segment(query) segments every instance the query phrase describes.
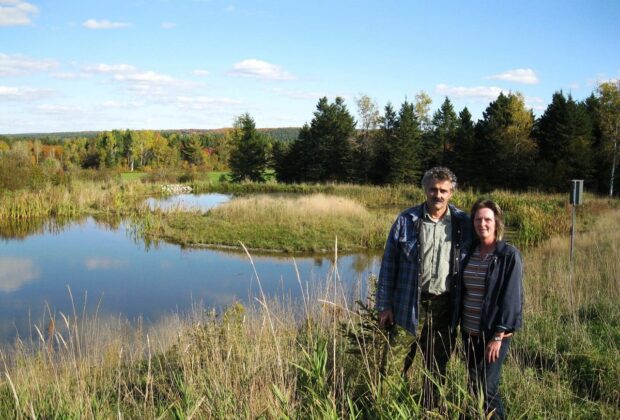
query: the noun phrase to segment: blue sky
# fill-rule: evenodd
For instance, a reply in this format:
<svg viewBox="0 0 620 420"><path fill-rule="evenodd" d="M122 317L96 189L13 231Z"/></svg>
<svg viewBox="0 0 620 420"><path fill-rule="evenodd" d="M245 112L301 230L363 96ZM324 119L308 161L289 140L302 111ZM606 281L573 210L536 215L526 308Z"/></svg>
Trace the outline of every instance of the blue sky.
<svg viewBox="0 0 620 420"><path fill-rule="evenodd" d="M397 107L406 99L412 101L421 90L431 95L433 113L448 95L458 112L467 105L476 120L500 92L520 92L537 116L543 112L555 91L562 90L580 100L592 94L598 82L620 78L620 2L615 0L511 1L408 1L316 0L312 1L258 0L253 1L187 0L75 0L0 0L0 133L15 133L123 129L217 128L231 126L235 117L248 111L259 127L299 126L311 120L319 98L342 96L352 114L357 116L356 98L363 94L373 98L381 109L390 101Z"/></svg>

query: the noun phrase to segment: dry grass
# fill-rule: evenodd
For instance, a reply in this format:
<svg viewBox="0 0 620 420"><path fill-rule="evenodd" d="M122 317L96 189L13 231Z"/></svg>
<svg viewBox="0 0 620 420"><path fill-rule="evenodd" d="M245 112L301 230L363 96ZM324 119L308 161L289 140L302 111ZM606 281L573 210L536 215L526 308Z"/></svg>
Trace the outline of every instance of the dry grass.
<svg viewBox="0 0 620 420"><path fill-rule="evenodd" d="M230 220L243 220L249 218L261 220L268 220L273 223L293 223L315 219L352 218L361 220L369 217L369 213L364 206L351 199L338 196L330 196L322 194L314 194L294 198L276 197L265 195L237 198L210 211L214 217Z"/></svg>
<svg viewBox="0 0 620 420"><path fill-rule="evenodd" d="M526 253L526 294L528 301L527 310L533 312L540 312L546 309L546 303L552 298L553 302L561 304L564 309L586 306L601 299L620 295L620 238L618 231L620 224L620 211L616 210L595 216L595 220L586 220L592 226L587 230L577 229L575 237L575 247L572 273L569 268L570 244L566 236L556 236L536 247ZM589 213L580 217L593 217ZM614 255L618 258L607 258Z"/></svg>

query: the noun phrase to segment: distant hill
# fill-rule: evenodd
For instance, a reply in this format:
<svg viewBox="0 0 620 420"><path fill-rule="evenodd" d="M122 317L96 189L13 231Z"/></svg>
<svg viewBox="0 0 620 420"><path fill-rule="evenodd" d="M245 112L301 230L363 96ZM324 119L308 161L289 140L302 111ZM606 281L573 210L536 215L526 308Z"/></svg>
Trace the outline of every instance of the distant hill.
<svg viewBox="0 0 620 420"><path fill-rule="evenodd" d="M18 140L21 139L55 139L78 138L83 137L88 138L95 137L100 131L81 131L79 132L63 132L41 133L31 133L9 134L0 134L1 137Z"/></svg>
<svg viewBox="0 0 620 420"><path fill-rule="evenodd" d="M0 137L4 137L13 140L30 139L49 140L55 140L79 138L92 138L97 136L102 131L81 131L77 132L63 132L41 133L1 134ZM297 139L300 129L299 127L283 127L279 128L259 128L258 131L266 134L276 139L284 141L292 141ZM159 131L163 134L170 134L174 133L187 134L195 133L200 134L206 134L216 136L223 136L226 131L231 128L219 128L217 129L181 129L153 130Z"/></svg>

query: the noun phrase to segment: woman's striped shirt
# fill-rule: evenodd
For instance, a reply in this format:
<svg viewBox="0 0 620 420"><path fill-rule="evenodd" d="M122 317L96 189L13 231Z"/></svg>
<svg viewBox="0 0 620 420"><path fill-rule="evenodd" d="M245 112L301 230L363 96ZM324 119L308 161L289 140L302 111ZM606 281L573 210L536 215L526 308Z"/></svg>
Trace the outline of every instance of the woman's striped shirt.
<svg viewBox="0 0 620 420"><path fill-rule="evenodd" d="M485 279L488 267L493 257L493 253L488 253L482 261L479 250L477 248L470 258L468 263L463 272L464 290L462 327L467 333L480 334L480 325L482 305L486 290Z"/></svg>

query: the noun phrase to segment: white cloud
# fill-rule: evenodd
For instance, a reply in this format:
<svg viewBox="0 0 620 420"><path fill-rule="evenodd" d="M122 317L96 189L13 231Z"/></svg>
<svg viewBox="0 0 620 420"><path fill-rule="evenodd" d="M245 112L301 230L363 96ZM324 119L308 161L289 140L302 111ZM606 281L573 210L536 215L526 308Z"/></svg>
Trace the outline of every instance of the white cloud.
<svg viewBox="0 0 620 420"><path fill-rule="evenodd" d="M20 289L24 285L33 281L39 278L41 274L40 270L32 260L23 258L4 257L0 257L0 290L4 292L13 292Z"/></svg>
<svg viewBox="0 0 620 420"><path fill-rule="evenodd" d="M0 101L5 100L10 101L27 101L36 100L48 97L52 95L53 91L50 89L46 89L27 87L22 87L0 86Z"/></svg>
<svg viewBox="0 0 620 420"><path fill-rule="evenodd" d="M171 22L163 22L161 25L162 28L165 29L169 30L170 29L174 29L176 26L176 24Z"/></svg>
<svg viewBox="0 0 620 420"><path fill-rule="evenodd" d="M204 85L202 82L178 79L168 75L159 73L152 71L144 71L139 69L132 65L126 64L110 64L101 63L82 67L82 71L88 74L98 74L111 77L107 82L117 84L130 93L144 99L160 103L168 101L173 101L176 96L186 91L193 90Z"/></svg>
<svg viewBox="0 0 620 420"><path fill-rule="evenodd" d="M128 266L128 261L118 259L102 257L94 257L90 258L87 258L84 262L85 267L90 271L97 270L105 270L122 268Z"/></svg>
<svg viewBox="0 0 620 420"><path fill-rule="evenodd" d="M74 116L85 112L84 108L77 105L48 104L43 104L35 107L35 109L38 113L50 115L70 115Z"/></svg>
<svg viewBox="0 0 620 420"><path fill-rule="evenodd" d="M9 55L0 53L0 77L8 77L29 75L33 73L46 71L58 67L58 62L55 60L41 60L33 59L20 55Z"/></svg>
<svg viewBox="0 0 620 420"><path fill-rule="evenodd" d="M486 79L499 80L519 83L526 84L535 84L539 83L539 79L537 75L534 70L527 68L525 69L517 69L509 70L505 72L498 74L486 77Z"/></svg>
<svg viewBox="0 0 620 420"><path fill-rule="evenodd" d="M100 105L104 108L113 109L117 109L128 108L128 105L124 103L117 101L111 100L107 100L109 101L105 101Z"/></svg>
<svg viewBox="0 0 620 420"><path fill-rule="evenodd" d="M89 75L83 73L67 72L57 72L49 74L51 77L56 79L65 80L73 80L84 79L89 77Z"/></svg>
<svg viewBox="0 0 620 420"><path fill-rule="evenodd" d="M287 72L282 70L281 66L269 63L261 60L252 59L248 59L234 64L233 69L230 73L235 76L260 79L265 80L295 80L294 76Z"/></svg>
<svg viewBox="0 0 620 420"><path fill-rule="evenodd" d="M439 94L455 98L467 98L484 100L486 101L491 100L495 100L501 92L507 93L507 91L498 87L489 86L467 87L462 87L450 86L443 84L436 85L435 91Z"/></svg>
<svg viewBox="0 0 620 420"><path fill-rule="evenodd" d="M175 83L175 79L170 76L156 73L152 71L147 71L145 72L139 72L127 74L118 74L114 76L114 79L120 81L128 81L149 84L170 84Z"/></svg>
<svg viewBox="0 0 620 420"><path fill-rule="evenodd" d="M186 96L177 96L177 104L181 109L199 110L212 109L224 106L228 106L239 105L244 102L227 98L215 98L204 96L198 96L194 97Z"/></svg>
<svg viewBox="0 0 620 420"><path fill-rule="evenodd" d="M312 99L317 100L322 97L329 96L324 93L320 92L305 91L297 90L292 90L277 88L273 88L272 91L273 92L280 95L294 99L304 99L302 100Z"/></svg>
<svg viewBox="0 0 620 420"><path fill-rule="evenodd" d="M114 65L106 64L97 64L83 67L83 71L89 73L113 74L120 73L132 73L137 71L135 66L127 64L112 64Z"/></svg>
<svg viewBox="0 0 620 420"><path fill-rule="evenodd" d="M12 26L27 25L31 24L32 16L38 13L38 8L30 3L19 0L0 0L0 26Z"/></svg>
<svg viewBox="0 0 620 420"><path fill-rule="evenodd" d="M101 29L116 29L125 28L131 26L129 23L123 22L113 22L105 19L100 21L93 19L88 19L81 25L88 29L98 30Z"/></svg>
<svg viewBox="0 0 620 420"><path fill-rule="evenodd" d="M209 76L210 72L207 70L199 69L197 69L193 71L193 75L201 77L204 77Z"/></svg>

